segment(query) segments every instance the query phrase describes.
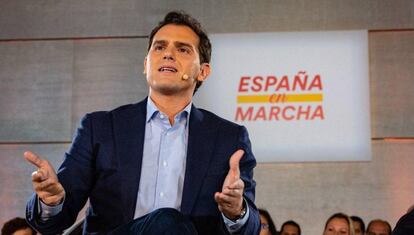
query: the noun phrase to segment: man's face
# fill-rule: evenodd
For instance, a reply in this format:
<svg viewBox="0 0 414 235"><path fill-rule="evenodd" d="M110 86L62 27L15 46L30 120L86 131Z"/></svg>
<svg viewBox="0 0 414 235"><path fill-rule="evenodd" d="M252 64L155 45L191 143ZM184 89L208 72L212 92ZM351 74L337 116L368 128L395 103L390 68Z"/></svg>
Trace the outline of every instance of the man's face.
<svg viewBox="0 0 414 235"><path fill-rule="evenodd" d="M166 95L170 95L188 93L193 93L197 80L203 81L208 76L210 69L209 64L204 64L200 65L199 53L198 48L199 42L199 38L193 30L187 26L179 25L169 24L164 26L155 34L149 51L144 63L144 71L147 75L147 82L150 88L150 92L154 92ZM188 79L183 79L183 76L188 76Z"/></svg>
<svg viewBox="0 0 414 235"><path fill-rule="evenodd" d="M367 230L367 235L386 235L390 234L386 225L386 224L380 221L374 221L376 222L372 222Z"/></svg>
<svg viewBox="0 0 414 235"><path fill-rule="evenodd" d="M287 224L287 225L284 226L283 229L280 234L283 235L298 235L299 233L299 232L298 228L292 225Z"/></svg>
<svg viewBox="0 0 414 235"><path fill-rule="evenodd" d="M357 221L353 221L354 231L355 231L355 235L364 235L364 231L362 231L361 224Z"/></svg>

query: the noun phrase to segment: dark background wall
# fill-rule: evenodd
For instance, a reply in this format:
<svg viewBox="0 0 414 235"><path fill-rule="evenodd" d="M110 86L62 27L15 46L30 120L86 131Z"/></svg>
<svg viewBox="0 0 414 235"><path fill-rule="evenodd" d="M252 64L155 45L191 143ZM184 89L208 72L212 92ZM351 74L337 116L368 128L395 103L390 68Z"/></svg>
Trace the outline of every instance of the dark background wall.
<svg viewBox="0 0 414 235"><path fill-rule="evenodd" d="M25 202L31 193L30 173L35 169L24 161L22 155L25 150L31 150L45 157L58 166L81 117L87 112L114 108L122 104L135 102L147 96L147 88L142 70L149 31L169 10L182 9L199 19L209 33L303 31L369 29L370 84L371 113L373 157L370 162L326 163L293 163L259 164L255 172L257 183L257 204L268 209L279 227L286 219L294 219L302 225L304 234L321 234L325 220L333 213L340 211L361 216L366 222L375 218L387 219L394 226L397 220L414 201L414 92L414 0L348 0L315 0L221 1L207 0L203 1L83 0L64 1L50 0L2 0L0 4L0 162L0 224L12 217L24 215Z"/></svg>

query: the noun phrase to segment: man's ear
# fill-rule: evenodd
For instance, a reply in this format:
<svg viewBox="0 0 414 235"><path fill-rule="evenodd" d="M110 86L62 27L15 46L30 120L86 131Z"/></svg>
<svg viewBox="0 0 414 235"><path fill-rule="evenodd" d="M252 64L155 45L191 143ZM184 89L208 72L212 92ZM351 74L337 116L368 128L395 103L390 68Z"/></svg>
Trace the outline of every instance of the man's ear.
<svg viewBox="0 0 414 235"><path fill-rule="evenodd" d="M205 81L210 74L211 72L211 67L209 63L202 63L200 67L200 72L198 76L197 77L197 81Z"/></svg>
<svg viewBox="0 0 414 235"><path fill-rule="evenodd" d="M144 59L144 62L143 66L144 64L143 70L143 74L144 74L148 73L146 72L147 62L147 55Z"/></svg>

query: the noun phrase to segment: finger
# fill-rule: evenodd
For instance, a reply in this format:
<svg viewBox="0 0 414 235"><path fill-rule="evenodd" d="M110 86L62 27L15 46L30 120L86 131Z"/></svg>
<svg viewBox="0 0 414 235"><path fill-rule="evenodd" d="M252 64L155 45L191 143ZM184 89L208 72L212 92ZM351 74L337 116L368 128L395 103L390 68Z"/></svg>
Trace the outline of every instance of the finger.
<svg viewBox="0 0 414 235"><path fill-rule="evenodd" d="M219 205L224 206L225 204L229 204L229 202L224 195L224 194L217 192L215 195L215 200L218 204Z"/></svg>
<svg viewBox="0 0 414 235"><path fill-rule="evenodd" d="M230 167L229 173L230 173L234 176L232 177L239 178L240 176L240 171L239 164L242 157L244 153L244 152L241 148L234 153L233 154L230 159L229 163Z"/></svg>
<svg viewBox="0 0 414 235"><path fill-rule="evenodd" d="M219 192L216 192L214 196L215 201L216 201L218 204L220 200L219 196Z"/></svg>
<svg viewBox="0 0 414 235"><path fill-rule="evenodd" d="M34 187L36 191L45 191L49 192L58 191L55 188L57 187L56 182L49 178L47 179L42 181L35 184Z"/></svg>
<svg viewBox="0 0 414 235"><path fill-rule="evenodd" d="M236 198L238 199L242 197L243 191L244 190L238 189L228 189L228 188L224 190L223 189L222 194L223 194L230 197Z"/></svg>
<svg viewBox="0 0 414 235"><path fill-rule="evenodd" d="M48 185L44 188L40 189L36 191L40 197L40 193L41 194L46 195L43 197L40 198L42 198L55 196L62 197L61 194L63 191L58 186L54 184L49 184L51 185Z"/></svg>
<svg viewBox="0 0 414 235"><path fill-rule="evenodd" d="M239 179L226 186L225 188L231 189L235 189L242 190L244 189L244 184L243 179L242 181L239 177Z"/></svg>
<svg viewBox="0 0 414 235"><path fill-rule="evenodd" d="M216 202L220 205L222 206L226 206L230 205L235 204L237 200L235 198L222 193L218 193L220 194L217 194L216 198Z"/></svg>
<svg viewBox="0 0 414 235"><path fill-rule="evenodd" d="M27 152L24 152L24 156L27 161L36 166L39 168L42 168L40 167L44 164L43 161L45 161L33 153L29 151L25 151Z"/></svg>
<svg viewBox="0 0 414 235"><path fill-rule="evenodd" d="M50 193L46 191L40 191L38 194L38 196L42 201L43 202L50 206L58 204L61 200L62 199L62 195L54 194Z"/></svg>
<svg viewBox="0 0 414 235"><path fill-rule="evenodd" d="M32 172L32 181L35 182L40 182L46 180L47 178L46 174L41 170L39 168L39 170Z"/></svg>
<svg viewBox="0 0 414 235"><path fill-rule="evenodd" d="M65 196L65 191L61 184L51 179L49 179L41 183L35 184L34 183L34 187L38 196L42 201L48 205L56 205L60 203Z"/></svg>
<svg viewBox="0 0 414 235"><path fill-rule="evenodd" d="M214 198L217 204L220 211L222 212L223 210L224 201L221 199L220 194L219 192L216 192L214 196Z"/></svg>

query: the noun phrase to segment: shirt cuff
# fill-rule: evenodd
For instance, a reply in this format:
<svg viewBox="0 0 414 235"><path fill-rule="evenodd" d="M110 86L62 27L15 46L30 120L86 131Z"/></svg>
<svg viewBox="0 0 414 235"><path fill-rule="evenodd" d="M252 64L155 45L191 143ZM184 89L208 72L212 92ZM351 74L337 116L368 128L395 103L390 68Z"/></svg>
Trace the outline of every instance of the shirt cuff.
<svg viewBox="0 0 414 235"><path fill-rule="evenodd" d="M225 225L229 233L232 234L239 231L246 223L249 217L249 207L246 200L244 200L246 209L246 212L244 216L235 221L231 220L228 218L222 213L222 215Z"/></svg>
<svg viewBox="0 0 414 235"><path fill-rule="evenodd" d="M38 204L40 219L43 221L45 221L61 212L63 207L64 199L59 204L54 206L50 206L41 201L41 200L38 196Z"/></svg>

